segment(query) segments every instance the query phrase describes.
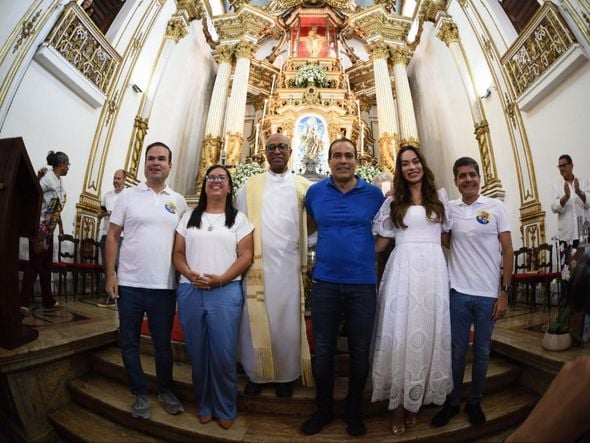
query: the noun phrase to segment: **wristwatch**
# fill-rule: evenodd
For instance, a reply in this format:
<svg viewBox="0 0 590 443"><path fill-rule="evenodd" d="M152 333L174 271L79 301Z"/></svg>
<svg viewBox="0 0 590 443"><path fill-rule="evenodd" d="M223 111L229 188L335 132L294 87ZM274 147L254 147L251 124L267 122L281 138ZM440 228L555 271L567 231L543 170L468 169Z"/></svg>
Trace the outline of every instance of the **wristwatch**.
<svg viewBox="0 0 590 443"><path fill-rule="evenodd" d="M509 285L501 285L501 291L505 292L509 295L512 289L512 285L508 284Z"/></svg>

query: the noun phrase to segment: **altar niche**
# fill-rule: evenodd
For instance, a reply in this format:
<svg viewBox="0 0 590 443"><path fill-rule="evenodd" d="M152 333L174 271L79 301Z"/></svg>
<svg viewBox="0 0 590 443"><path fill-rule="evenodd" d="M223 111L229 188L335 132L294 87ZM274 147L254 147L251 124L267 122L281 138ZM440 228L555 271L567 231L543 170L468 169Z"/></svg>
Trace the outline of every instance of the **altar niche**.
<svg viewBox="0 0 590 443"><path fill-rule="evenodd" d="M327 175L328 169L328 157L329 137L325 121L323 117L315 114L305 114L296 121L293 143L293 169L295 172L313 180L323 178Z"/></svg>

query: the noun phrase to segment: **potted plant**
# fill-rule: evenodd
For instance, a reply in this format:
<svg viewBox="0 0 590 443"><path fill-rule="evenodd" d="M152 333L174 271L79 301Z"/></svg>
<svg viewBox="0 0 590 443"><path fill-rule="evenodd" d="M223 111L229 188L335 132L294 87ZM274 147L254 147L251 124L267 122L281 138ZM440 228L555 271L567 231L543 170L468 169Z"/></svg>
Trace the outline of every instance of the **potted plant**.
<svg viewBox="0 0 590 443"><path fill-rule="evenodd" d="M581 340L577 333L570 328L570 319L575 312L575 311L570 305L566 305L560 309L556 320L550 322L543 339L543 347L550 351L561 351L569 349L572 345L572 338L579 343Z"/></svg>

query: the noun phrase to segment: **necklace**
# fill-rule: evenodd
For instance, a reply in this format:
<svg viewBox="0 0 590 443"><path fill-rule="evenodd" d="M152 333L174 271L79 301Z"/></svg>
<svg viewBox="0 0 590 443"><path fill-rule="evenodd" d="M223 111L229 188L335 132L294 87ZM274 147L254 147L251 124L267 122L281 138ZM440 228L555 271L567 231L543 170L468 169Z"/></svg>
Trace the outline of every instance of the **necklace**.
<svg viewBox="0 0 590 443"><path fill-rule="evenodd" d="M208 231L212 231L214 229L214 225L225 215L223 214L221 214L211 223L205 212L203 212L203 216L204 216L208 224L209 225L207 229Z"/></svg>

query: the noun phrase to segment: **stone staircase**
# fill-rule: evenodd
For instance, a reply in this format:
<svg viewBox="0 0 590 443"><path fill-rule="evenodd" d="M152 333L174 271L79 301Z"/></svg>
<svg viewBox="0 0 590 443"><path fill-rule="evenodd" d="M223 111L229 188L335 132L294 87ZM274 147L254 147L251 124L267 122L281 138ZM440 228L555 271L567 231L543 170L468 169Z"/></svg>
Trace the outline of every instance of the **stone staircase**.
<svg viewBox="0 0 590 443"><path fill-rule="evenodd" d="M370 388L366 392L364 410L368 432L361 438L350 437L346 432L344 423L339 417L342 412L347 383L345 372L347 365L347 354L340 354L337 358L338 377L335 388L336 418L317 435L307 437L299 431L299 427L306 417L314 412L314 390L296 385L292 399L280 399L275 396L273 388L268 387L257 397L239 396L239 416L230 430L223 430L214 422L204 425L198 423L191 380L191 369L185 358L186 352L183 344L175 344L174 351L176 360L174 370L175 392L185 405L186 413L176 416L168 415L153 394L150 398L152 418L148 420L133 419L129 410L134 398L129 391L119 348L113 346L92 353L89 373L70 382L69 387L72 403L50 414L50 419L61 436L68 441L97 442L206 441L280 442L304 441L315 442L330 442L348 440L371 442L433 441L502 441L510 430L523 420L538 400L538 396L519 386L521 368L496 355L491 359L486 385L486 393L482 405L489 421L481 427L472 427L463 413L453 419L449 425L442 428L430 427L430 420L439 407L424 407L419 416L417 426L401 437L394 436L389 430L389 415L386 402L370 403ZM155 369L149 342L144 340L143 366L149 380L151 392L155 392ZM471 381L471 365L467 366L464 384L468 388ZM239 385L241 393L247 381L246 375L240 375Z"/></svg>

